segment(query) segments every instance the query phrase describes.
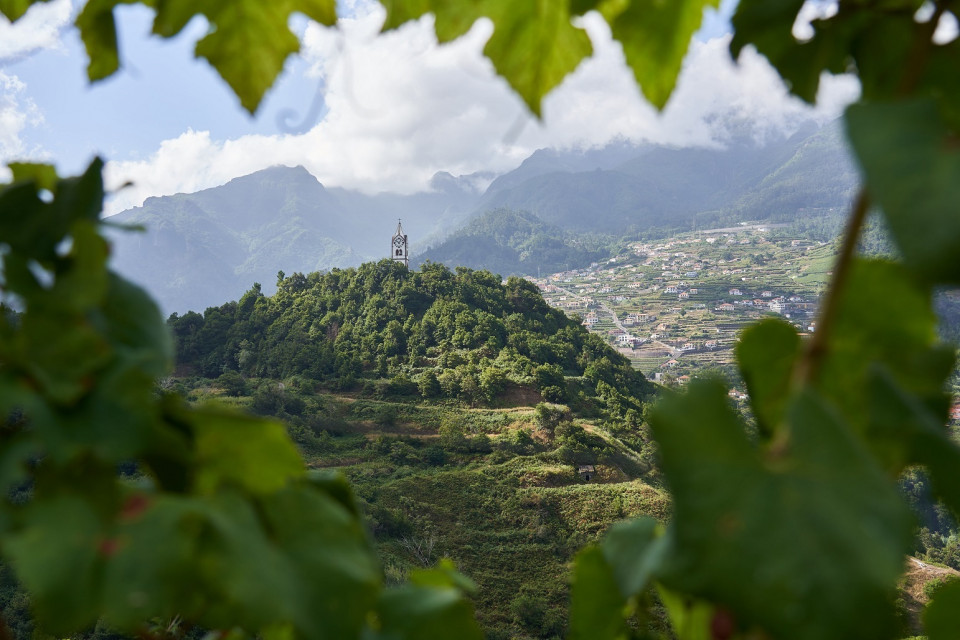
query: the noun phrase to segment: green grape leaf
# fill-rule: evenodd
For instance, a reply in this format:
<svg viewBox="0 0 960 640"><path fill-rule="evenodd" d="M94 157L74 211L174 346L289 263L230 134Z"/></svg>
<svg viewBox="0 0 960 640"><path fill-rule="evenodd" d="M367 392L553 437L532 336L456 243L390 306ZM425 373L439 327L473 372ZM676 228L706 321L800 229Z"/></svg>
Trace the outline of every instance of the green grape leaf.
<svg viewBox="0 0 960 640"><path fill-rule="evenodd" d="M49 399L56 403L67 405L74 403L94 385L94 373L108 362L111 356L111 348L106 339L84 318L73 314L61 316L55 313L29 310L23 315L23 327L17 337L20 365ZM45 429L44 425L37 424L38 429Z"/></svg>
<svg viewBox="0 0 960 640"><path fill-rule="evenodd" d="M732 19L734 33L730 46L731 53L737 57L745 46L752 45L775 67L793 94L810 103L815 101L822 71L829 71L836 74L847 72L850 63L852 42L864 33L869 33L865 19L867 12L863 9L848 19L844 11L829 20L819 20L814 23L814 38L801 43L793 36L793 26L804 0L741 0Z"/></svg>
<svg viewBox="0 0 960 640"><path fill-rule="evenodd" d="M101 159L95 159L82 176L60 180L55 185L53 202L48 204L39 199L38 189L46 188L35 179L38 175L45 172L41 169L20 170L31 178L24 182L16 182L0 190L0 237L12 252L4 258L7 286L28 298L35 289L30 283L27 267L32 262L49 269L58 258L57 249L74 224L81 220L96 221L102 208L103 190L101 173L103 165ZM20 269L13 273L11 278L11 269Z"/></svg>
<svg viewBox="0 0 960 640"><path fill-rule="evenodd" d="M570 0L570 10L572 15L581 16L592 10L599 10L610 1L608 0Z"/></svg>
<svg viewBox="0 0 960 640"><path fill-rule="evenodd" d="M136 0L88 0L77 17L75 23L80 32L88 57L87 75L92 82L107 78L118 70L120 65L115 21L113 11L118 4L130 4Z"/></svg>
<svg viewBox="0 0 960 640"><path fill-rule="evenodd" d="M233 90L246 110L252 114L256 111L264 95L282 70L286 58L299 50L299 41L287 26L288 13L278 11L279 3L269 3L248 0L230 3L227 10L216 16L216 29L197 43L196 54L208 60Z"/></svg>
<svg viewBox="0 0 960 640"><path fill-rule="evenodd" d="M536 116L541 116L541 99L578 66L583 59L593 53L589 39L583 30L573 26L566 0L543 0L536 2L505 2L501 0L491 3L490 18L494 21L495 29L483 52L490 58L499 74L503 76Z"/></svg>
<svg viewBox="0 0 960 640"><path fill-rule="evenodd" d="M725 606L747 624L757 624L773 636L790 640L819 640L890 637L892 611L888 605L911 541L911 518L896 489L848 428L809 391L798 396L787 411L789 437L765 452L753 449L745 434L743 425L729 406L723 385L716 382L693 382L687 395L664 398L651 415L651 424L660 447L663 468L674 497L674 518L670 527L673 551L660 579L667 588ZM858 614L870 610L869 618Z"/></svg>
<svg viewBox="0 0 960 640"><path fill-rule="evenodd" d="M378 605L379 633L370 635L378 640L431 640L442 637L469 640L481 640L483 635L475 619L472 604L464 598L460 590L453 586L443 587L408 585L382 591Z"/></svg>
<svg viewBox="0 0 960 640"><path fill-rule="evenodd" d="M413 571L410 575L409 580L411 584L428 587L455 587L465 593L476 593L477 585L467 577L457 571L453 562L447 558L442 558L435 567Z"/></svg>
<svg viewBox="0 0 960 640"><path fill-rule="evenodd" d="M286 58L299 50L299 42L288 26L290 15L297 11L323 24L332 25L336 22L335 0L281 0L273 2L262 2L258 0L235 0L231 2L216 0L159 0L153 32L168 38L180 32L194 15L203 14L210 22L210 32L196 44L196 55L209 61L238 97L243 107L252 114L256 111L264 96L282 70Z"/></svg>
<svg viewBox="0 0 960 640"><path fill-rule="evenodd" d="M626 599L618 586L613 567L599 547L589 546L578 553L575 559L571 582L569 639L574 640L612 640L629 637L624 614Z"/></svg>
<svg viewBox="0 0 960 640"><path fill-rule="evenodd" d="M636 80L647 99L660 110L664 107L673 90L691 40L701 23L705 7L717 7L720 0L631 0L627 8L610 21L613 37L622 43L627 63L633 71Z"/></svg>
<svg viewBox="0 0 960 640"><path fill-rule="evenodd" d="M106 540L102 535L101 523L94 510L84 501L77 497L59 496L37 501L27 507L20 530L4 537L3 552L12 562L20 581L30 593L35 615L48 632L67 634L96 622L100 595L99 578Z"/></svg>
<svg viewBox="0 0 960 640"><path fill-rule="evenodd" d="M924 630L928 640L954 640L960 628L960 581L953 580L937 589L932 599L923 612L922 617Z"/></svg>
<svg viewBox="0 0 960 640"><path fill-rule="evenodd" d="M177 615L189 617L196 614L204 599L198 589L183 589L182 584L194 582L198 566L200 541L205 525L203 506L192 499L175 496L154 496L142 493L132 493L127 498L114 539L115 552L109 557L104 571L103 614L108 622L117 629L135 631L144 621L154 617L170 619Z"/></svg>
<svg viewBox="0 0 960 640"><path fill-rule="evenodd" d="M669 550L667 537L663 536L660 525L652 518L641 518L636 520L614 524L603 539L601 546L604 556L612 568L621 593L626 597L638 594L648 586L658 573Z"/></svg>
<svg viewBox="0 0 960 640"><path fill-rule="evenodd" d="M762 434L771 435L782 420L789 397L790 384L795 362L802 350L800 338L793 326L779 319L765 319L751 326L743 332L735 350L738 364L749 393L753 410Z"/></svg>
<svg viewBox="0 0 960 640"><path fill-rule="evenodd" d="M303 462L281 423L210 408L193 410L190 415L194 431L197 467L194 483L198 493L211 493L225 485L239 486L253 493L268 494L280 489L292 480L304 474Z"/></svg>
<svg viewBox="0 0 960 640"><path fill-rule="evenodd" d="M85 220L74 222L70 233L71 247L69 253L59 267L55 282L43 297L55 299L48 301L50 305L74 310L80 314L101 304L106 294L108 286L108 274L105 267L109 253L108 245L105 239L99 235L96 224Z"/></svg>
<svg viewBox="0 0 960 640"><path fill-rule="evenodd" d="M203 589L209 594L200 623L216 628L230 628L236 626L248 629L257 629L271 625L296 620L301 596L295 566L261 523L256 506L239 494L232 492L222 492L207 499L204 512L206 526L202 536L204 543L197 565L201 573L200 578Z"/></svg>
<svg viewBox="0 0 960 640"><path fill-rule="evenodd" d="M315 469L307 472L306 479L309 483L335 500L351 513L360 517L361 512L354 498L352 489L349 483L341 473L327 469Z"/></svg>
<svg viewBox="0 0 960 640"><path fill-rule="evenodd" d="M960 40L954 40L950 43L932 48L921 84L921 90L936 99L942 117L952 131L960 131Z"/></svg>
<svg viewBox="0 0 960 640"><path fill-rule="evenodd" d="M387 12L383 30L386 31L395 29L409 21L418 19L429 12L435 15L435 30L440 44L454 40L467 32L478 18L489 15L488 2L470 3L457 3L437 2L437 0L386 0L382 3Z"/></svg>
<svg viewBox="0 0 960 640"><path fill-rule="evenodd" d="M929 291L920 285L902 265L879 260L856 260L852 265L838 309L817 385L821 393L831 400L858 434L866 437L886 468L895 475L903 469L902 445L887 438L882 442L872 437L871 417L883 418L872 411L868 380L879 364L892 373L900 388L921 403L943 424L946 420L949 400L943 389L945 380L953 369L953 350L937 343L937 319L931 307Z"/></svg>
<svg viewBox="0 0 960 640"><path fill-rule="evenodd" d="M950 437L942 416L933 411L915 396L904 391L890 372L878 367L872 370L868 383L871 426L871 441L881 446L886 445L884 453L898 461L900 469L912 464L924 464L929 471L934 495L956 514L960 514L960 483L956 482L956 473L960 466L960 449Z"/></svg>
<svg viewBox="0 0 960 640"><path fill-rule="evenodd" d="M711 628L711 623L715 608L702 600L694 600L676 593L658 584L657 592L667 612L673 630L678 640L716 640Z"/></svg>
<svg viewBox="0 0 960 640"><path fill-rule="evenodd" d="M745 46L752 45L762 54L784 75L783 68L785 61L795 54L798 44L792 33L794 22L805 0L740 0L731 20L734 30L730 45L730 50L734 58L738 57Z"/></svg>
<svg viewBox="0 0 960 640"><path fill-rule="evenodd" d="M928 99L894 103L873 103L855 104L848 108L846 116L848 135L864 173L867 190L883 211L889 228L908 266L927 281L937 283L955 283L960 281L960 263L955 259L960 251L960 219L951 213L960 195L960 153L953 137L943 124L934 103Z"/></svg>
<svg viewBox="0 0 960 640"><path fill-rule="evenodd" d="M55 187L59 179L55 169L52 165L37 163L11 163L8 165L12 174L14 182L28 181L32 181L36 184L38 188L45 189L52 191Z"/></svg>
<svg viewBox="0 0 960 640"><path fill-rule="evenodd" d="M21 294L25 288L30 288L26 281L28 272L23 274L10 274L11 267L20 266L25 272L28 258L50 259L55 256L55 248L45 238L45 222L43 214L46 205L38 198L36 185L28 183L15 183L0 190L0 237L10 248L12 253L4 257L6 287ZM13 265L14 259L19 264Z"/></svg>
<svg viewBox="0 0 960 640"><path fill-rule="evenodd" d="M497 71L521 97L534 114L540 117L541 99L579 65L592 51L589 39L583 30L573 26L567 0L545 0L517 3L500 0L482 0L476 3L452 3L435 0L421 0L411 3L393 0L386 3L387 17L383 29L391 29L429 12L435 14L435 28L439 42L447 42L465 33L478 18L487 17L494 22L494 32L484 49Z"/></svg>
<svg viewBox="0 0 960 640"><path fill-rule="evenodd" d="M273 541L287 558L291 574L299 583L294 603L296 611L292 621L305 637L347 638L357 637L369 611L375 607L380 584L380 570L373 550L368 541L361 517L356 511L344 507L338 496L333 496L311 484L304 483L288 487L263 499L261 508L267 530L271 532Z"/></svg>
<svg viewBox="0 0 960 640"><path fill-rule="evenodd" d="M103 329L110 337L115 349L129 366L138 368L141 374L155 379L169 374L173 367L174 349L172 340L158 306L144 290L116 274L110 273L108 277L108 287L102 313L97 320L103 324Z"/></svg>
<svg viewBox="0 0 960 640"><path fill-rule="evenodd" d="M0 0L0 13L7 17L11 22L15 22L25 14L30 7L41 2L49 2L49 0Z"/></svg>
<svg viewBox="0 0 960 640"><path fill-rule="evenodd" d="M629 610L628 600L648 588L661 568L669 552L668 538L663 536L660 525L650 517L614 524L599 547L589 547L580 552L575 560L571 590L570 634L572 638L628 638L625 615Z"/></svg>

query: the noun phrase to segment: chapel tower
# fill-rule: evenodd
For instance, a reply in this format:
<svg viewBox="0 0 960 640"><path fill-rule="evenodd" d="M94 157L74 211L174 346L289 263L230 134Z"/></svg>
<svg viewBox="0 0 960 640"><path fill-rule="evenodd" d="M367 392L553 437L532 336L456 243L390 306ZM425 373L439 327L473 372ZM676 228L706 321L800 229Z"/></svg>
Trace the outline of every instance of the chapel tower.
<svg viewBox="0 0 960 640"><path fill-rule="evenodd" d="M407 237L402 228L401 222L398 218L398 226L395 234L393 235L391 245L391 257L393 261L401 262L408 267L409 265L409 257L408 252L409 250Z"/></svg>

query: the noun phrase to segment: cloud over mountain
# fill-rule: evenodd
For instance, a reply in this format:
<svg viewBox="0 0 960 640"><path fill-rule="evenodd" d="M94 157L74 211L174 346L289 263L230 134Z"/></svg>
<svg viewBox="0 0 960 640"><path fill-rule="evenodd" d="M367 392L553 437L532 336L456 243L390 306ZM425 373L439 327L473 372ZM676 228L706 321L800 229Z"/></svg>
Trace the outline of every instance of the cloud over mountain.
<svg viewBox="0 0 960 640"><path fill-rule="evenodd" d="M727 36L692 43L675 95L662 114L643 101L624 62L622 51L597 14L582 19L596 50L545 102L542 121L535 120L480 53L493 27L489 21L479 20L465 36L451 43L438 46L430 15L383 35L378 32L384 16L381 6L359 1L351 6L352 18L343 20L337 30L310 23L303 33L304 55L312 64L312 79L323 88L323 118L305 134L251 135L219 141L202 131L189 131L164 143L148 159L110 163L107 177L114 187L130 180L135 185L120 192L109 207L114 212L142 203L146 197L194 190L224 183L233 177L276 164L303 165L324 184L372 192L385 191L409 193L428 189L430 178L439 170L461 175L483 170L501 172L511 169L537 148L595 147L617 139L682 146L721 146L734 135L751 135L759 141L792 133L806 120L823 121L837 116L844 105L857 96L858 86L852 78L825 78L819 106L814 109L791 97L764 58L748 49L735 64L727 52Z"/></svg>

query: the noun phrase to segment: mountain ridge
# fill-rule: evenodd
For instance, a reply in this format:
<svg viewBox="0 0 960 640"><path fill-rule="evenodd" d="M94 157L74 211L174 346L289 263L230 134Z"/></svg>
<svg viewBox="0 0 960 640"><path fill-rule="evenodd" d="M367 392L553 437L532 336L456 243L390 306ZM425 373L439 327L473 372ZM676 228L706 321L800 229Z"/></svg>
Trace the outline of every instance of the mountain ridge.
<svg viewBox="0 0 960 640"><path fill-rule="evenodd" d="M397 218L402 218L416 264L428 258L446 262L462 258L464 266L481 267L502 273L535 273L537 265L556 264L559 254L577 255L587 234L591 250L598 246L595 236L630 237L656 229L667 231L707 225L720 226L745 220L784 220L803 212L844 207L856 183L856 174L836 123L802 129L792 136L761 146L747 138L733 140L723 149L680 148L619 142L597 149L538 150L514 170L495 177L488 172L458 176L438 171L431 181L432 190L408 195L381 193L370 195L337 187L325 187L303 167L272 167L196 193L150 198L142 206L119 213L111 220L148 226L147 235L113 234L117 270L148 288L167 312L203 308L241 295L253 282L261 282L268 293L273 290L276 272L306 272L352 266L384 255ZM526 211L537 219L500 216L504 223L526 229L518 237L511 228L466 242L472 222L495 210Z"/></svg>

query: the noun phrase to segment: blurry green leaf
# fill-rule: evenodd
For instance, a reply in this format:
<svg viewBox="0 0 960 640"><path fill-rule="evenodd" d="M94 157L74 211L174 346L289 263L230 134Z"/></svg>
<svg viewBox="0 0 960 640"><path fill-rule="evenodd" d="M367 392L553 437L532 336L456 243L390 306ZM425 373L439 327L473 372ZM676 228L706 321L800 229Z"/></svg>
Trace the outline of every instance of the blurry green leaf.
<svg viewBox="0 0 960 640"><path fill-rule="evenodd" d="M662 535L661 526L652 518L642 518L614 524L603 539L601 546L604 556L611 567L622 595L626 597L638 594L648 587L660 569L668 553L668 538Z"/></svg>
<svg viewBox="0 0 960 640"><path fill-rule="evenodd" d="M795 55L798 44L792 33L794 22L805 0L740 0L731 21L734 28L730 49L734 58L738 57L745 46L752 45L760 53L766 57L782 76L786 75L783 70L790 57ZM802 91L806 100L811 101L809 88ZM819 76L819 70L814 75Z"/></svg>
<svg viewBox="0 0 960 640"><path fill-rule="evenodd" d="M167 38L180 32L195 15L203 14L210 23L210 32L197 43L196 55L207 59L230 86L245 109L251 113L255 112L265 94L282 70L286 58L299 50L299 41L288 27L291 13L298 12L324 24L333 25L336 18L334 0L278 0L270 3L257 0L235 0L229 3L218 0L158 0L154 32Z"/></svg>
<svg viewBox="0 0 960 640"><path fill-rule="evenodd" d="M720 0L631 0L626 9L610 20L613 37L622 43L627 63L633 71L636 80L647 99L660 110L665 106L673 90L691 40L701 23L705 6L717 7Z"/></svg>
<svg viewBox="0 0 960 640"><path fill-rule="evenodd" d="M307 472L306 480L316 488L321 490L336 501L348 511L356 516L360 516L361 512L355 500L351 486L342 473L328 469L312 469Z"/></svg>
<svg viewBox="0 0 960 640"><path fill-rule="evenodd" d="M304 472L303 462L281 423L209 408L192 411L197 466L195 486L198 493L211 493L226 485L235 485L254 493L269 494L281 488L294 478L302 476Z"/></svg>
<svg viewBox="0 0 960 640"><path fill-rule="evenodd" d="M871 408L869 377L878 364L891 372L901 388L926 406L941 423L945 423L949 401L944 391L944 383L953 368L953 349L938 343L936 331L937 320L930 303L930 292L916 282L902 265L879 260L858 260L853 263L838 309L817 385L820 392L831 400L859 435L868 436L871 416L877 415ZM896 450L903 444L894 443L892 449L887 442L885 450L875 449L887 469L894 475L903 470Z"/></svg>
<svg viewBox="0 0 960 640"><path fill-rule="evenodd" d="M490 2L488 17L494 21L495 29L484 50L497 70L520 96L535 115L541 116L541 99L578 66L583 59L593 53L589 39L583 30L572 25L567 0L540 0L536 2L515 2L498 0Z"/></svg>
<svg viewBox="0 0 960 640"><path fill-rule="evenodd" d="M0 241L9 246L13 252L20 253L20 262L25 265L28 259L46 259L55 256L55 245L48 241L45 232L49 224L41 214L45 206L38 196L36 186L28 183L16 183L0 190ZM6 284L11 290L19 292L20 288L11 278L9 273L5 273ZM9 264L14 256L9 255L4 258L5 271L9 272Z"/></svg>
<svg viewBox="0 0 960 640"><path fill-rule="evenodd" d="M858 56L857 46L869 37L875 16L865 6L851 12L844 11L844 7L831 19L813 21L814 36L808 41L800 42L793 36L793 27L805 0L741 0L732 19L734 33L730 46L731 53L737 58L745 46L752 45L775 67L793 94L810 103L816 100L821 74L827 72L838 74L849 72L855 56L859 62L865 55ZM899 80L899 74L894 70L890 75Z"/></svg>
<svg viewBox="0 0 960 640"><path fill-rule="evenodd" d="M296 640L295 630L291 624L276 624L261 630L260 637L264 640Z"/></svg>
<svg viewBox="0 0 960 640"><path fill-rule="evenodd" d="M0 12L4 15L12 22L14 22L24 15L29 8L33 5L42 2L47 2L50 0L0 0Z"/></svg>
<svg viewBox="0 0 960 640"><path fill-rule="evenodd" d="M119 69L119 58L116 29L113 11L118 4L128 4L134 0L88 0L77 17L75 22L85 46L88 57L87 75L92 82L109 77Z"/></svg>
<svg viewBox="0 0 960 640"><path fill-rule="evenodd" d="M777 319L765 319L749 327L743 332L735 349L737 361L750 395L751 405L761 431L769 436L782 420L789 397L791 379L795 362L802 350L800 338L792 325Z"/></svg>
<svg viewBox="0 0 960 640"><path fill-rule="evenodd" d="M121 521L116 533L117 552L109 558L104 572L103 615L115 628L133 631L145 620L156 617L169 619L176 615L187 616L194 615L203 599L199 588L184 589L183 584L196 583L199 546L204 525L203 511L195 501L172 496L151 496L147 494L133 494L127 500L141 500L143 504L140 510L127 509L128 513L121 512Z"/></svg>
<svg viewBox="0 0 960 640"><path fill-rule="evenodd" d="M36 163L10 163L9 167L12 173L14 182L27 181L32 181L41 189L53 190L58 180L56 170L52 165Z"/></svg>
<svg viewBox="0 0 960 640"><path fill-rule="evenodd" d="M908 267L930 282L960 282L960 262L955 257L960 254L960 218L952 213L960 195L960 155L955 140L942 123L935 104L927 99L885 104L856 104L848 108L846 118L849 137L864 173L868 191L884 212L887 222Z"/></svg>
<svg viewBox="0 0 960 640"><path fill-rule="evenodd" d="M474 593L478 587L473 581L457 571L453 562L449 558L444 558L434 567L427 569L421 569L411 572L409 579L411 584L428 587L454 587L465 593Z"/></svg>
<svg viewBox="0 0 960 640"><path fill-rule="evenodd" d="M82 175L63 179L58 182L54 200L52 204L54 218L59 222L57 226L61 239L69 230L75 221L83 220L92 221L99 221L104 197L104 190L102 176L104 164L103 159L95 158L86 169Z"/></svg>
<svg viewBox="0 0 960 640"><path fill-rule="evenodd" d="M931 96L935 99L945 123L953 131L960 131L960 41L956 39L947 44L934 47L930 52L925 72L921 81L921 92Z"/></svg>
<svg viewBox="0 0 960 640"><path fill-rule="evenodd" d="M206 500L204 512L206 524L198 567L203 587L210 595L200 622L206 626L217 628L227 628L238 626L248 629L257 629L271 625L296 620L300 595L295 566L263 527L254 505L235 492L223 492Z"/></svg>
<svg viewBox="0 0 960 640"><path fill-rule="evenodd" d="M477 19L485 16L490 17L489 6L498 0L473 3L446 3L435 0L385 0L382 4L388 10L383 30L392 30L409 21L418 19L428 13L434 14L436 34L439 42L444 43L454 40L467 32Z"/></svg>
<svg viewBox="0 0 960 640"><path fill-rule="evenodd" d="M31 310L24 314L23 329L19 336L21 365L50 399L57 403L68 404L75 402L94 385L93 373L110 359L110 347L106 339L95 330L82 316L70 315L59 317L52 313L45 314Z"/></svg>
<svg viewBox="0 0 960 640"><path fill-rule="evenodd" d="M158 378L169 374L173 366L173 342L158 306L144 290L121 277L111 273L106 298L101 316L97 321L102 323L102 330L110 336L117 352L129 365L137 367L143 375Z"/></svg>
<svg viewBox="0 0 960 640"><path fill-rule="evenodd" d="M441 588L407 585L386 590L382 593L378 606L380 629L373 637L382 640L433 640L437 638L456 638L460 640L481 640L483 635L474 617L473 606L458 589L450 587Z"/></svg>
<svg viewBox="0 0 960 640"><path fill-rule="evenodd" d="M960 516L960 484L956 480L956 474L960 466L960 449L950 436L942 417L932 411L918 399L902 390L890 373L877 367L872 373L869 383L869 408L871 415L871 440L887 447L887 455L896 459L899 464L897 469L916 464L925 465L930 473L934 496Z"/></svg>
<svg viewBox="0 0 960 640"><path fill-rule="evenodd" d="M890 637L891 623L890 596L901 571L902 557L910 549L911 519L894 486L849 431L809 392L798 397L787 412L790 439L763 453L750 446L738 417L728 405L724 386L713 382L694 382L686 395L666 398L655 408L651 420L674 501L671 559L661 579L668 588L725 606L745 622L759 625L776 638L817 640ZM870 610L869 618L858 614Z"/></svg>
<svg viewBox="0 0 960 640"><path fill-rule="evenodd" d="M580 551L575 559L571 583L569 639L574 640L611 640L628 637L624 614L627 598L618 587L613 568L599 547L591 546Z"/></svg>
<svg viewBox="0 0 960 640"><path fill-rule="evenodd" d="M667 612L674 633L678 640L715 640L711 630L711 620L715 611L714 607L707 603L700 600L694 600L671 591L661 585L657 587L657 592Z"/></svg>
<svg viewBox="0 0 960 640"><path fill-rule="evenodd" d="M256 111L264 95L282 70L286 58L299 50L299 41L287 26L288 13L278 9L281 4L256 0L240 0L229 5L229 9L217 15L215 29L197 43L196 52L197 56L206 58L231 87L245 109L252 114Z"/></svg>
<svg viewBox="0 0 960 640"><path fill-rule="evenodd" d="M439 42L447 42L465 33L478 18L487 17L494 22L494 32L484 50L498 72L521 97L534 114L539 117L542 98L576 68L583 59L592 53L589 39L583 30L573 26L567 0L539 0L535 2L511 2L507 0L482 0L476 3L452 3L435 0L420 0L411 3L396 1L386 3L387 15L384 29L395 28L401 24L429 12L435 15L435 27Z"/></svg>
<svg viewBox="0 0 960 640"><path fill-rule="evenodd" d="M11 559L20 581L30 593L33 606L39 622L50 632L65 634L96 622L100 593L99 574L104 553L112 542L101 537L101 525L94 511L81 498L61 496L36 502L25 509L22 529L7 536L3 544L4 555Z"/></svg>
<svg viewBox="0 0 960 640"><path fill-rule="evenodd" d="M298 584L296 596L291 603L296 610L292 621L305 637L344 638L357 637L369 612L374 608L380 583L380 568L359 514L344 508L336 498L308 484L296 484L263 499L262 510L266 529L270 531L273 542L287 558L290 575Z"/></svg>
<svg viewBox="0 0 960 640"><path fill-rule="evenodd" d="M924 630L929 640L955 640L960 632L960 581L954 580L937 589L932 600L923 611L923 624Z"/></svg>
<svg viewBox="0 0 960 640"><path fill-rule="evenodd" d="M100 305L107 291L108 277L106 264L109 252L106 240L100 235L94 223L87 221L78 221L71 228L70 237L72 241L70 252L59 268L53 286L45 297L55 297L51 304L74 309L81 313Z"/></svg>

